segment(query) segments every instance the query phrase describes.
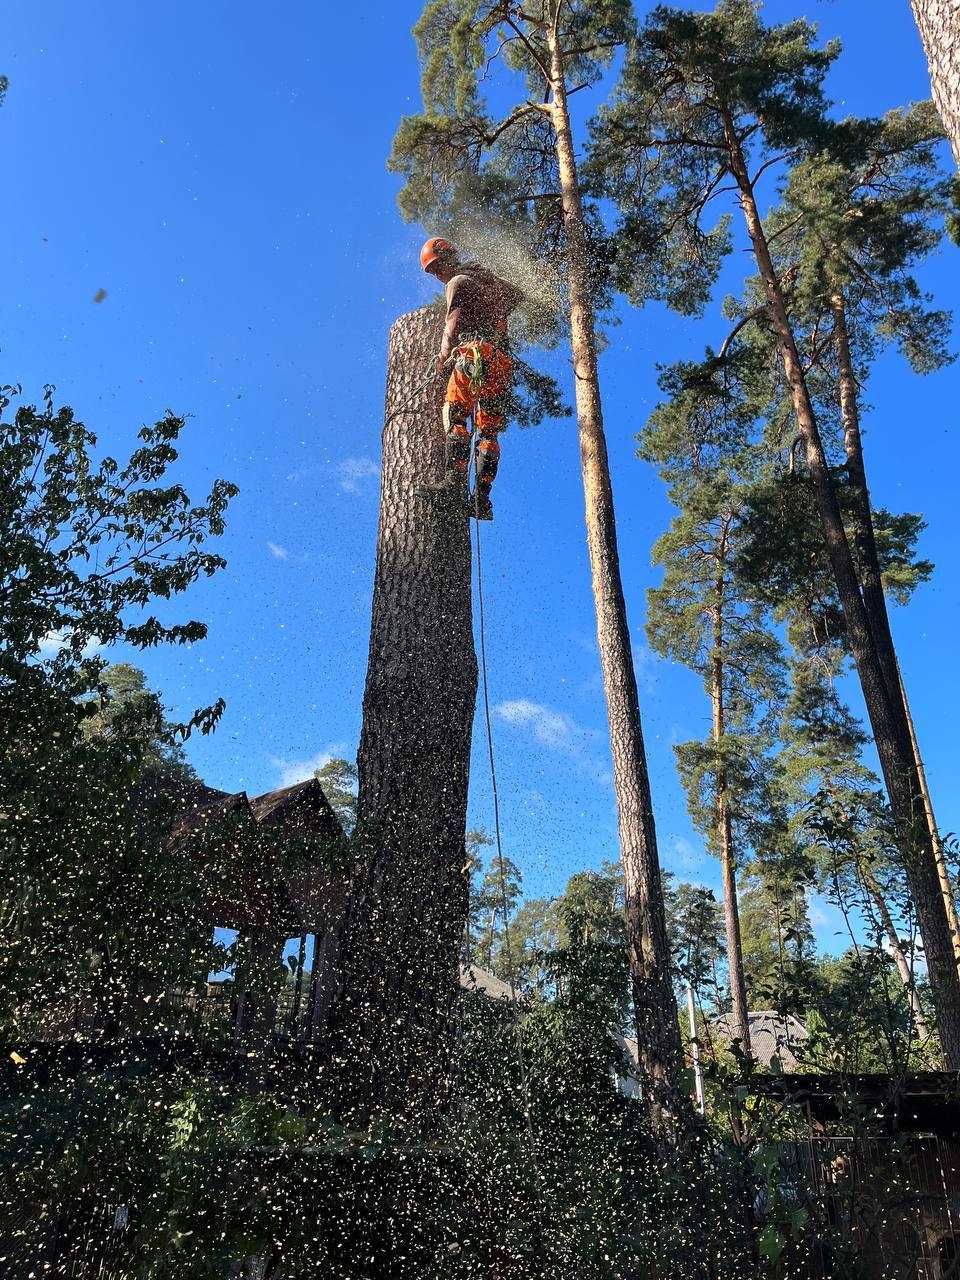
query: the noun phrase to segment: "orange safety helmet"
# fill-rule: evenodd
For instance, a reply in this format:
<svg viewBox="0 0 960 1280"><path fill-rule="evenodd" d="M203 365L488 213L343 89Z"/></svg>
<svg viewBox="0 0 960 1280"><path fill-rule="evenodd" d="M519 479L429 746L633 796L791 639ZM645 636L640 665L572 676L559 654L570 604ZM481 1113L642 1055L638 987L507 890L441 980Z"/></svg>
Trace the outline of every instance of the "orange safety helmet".
<svg viewBox="0 0 960 1280"><path fill-rule="evenodd" d="M420 262L423 269L429 272L432 266L440 259L447 256L456 256L456 249L449 241L441 237L432 237L425 242L420 252Z"/></svg>

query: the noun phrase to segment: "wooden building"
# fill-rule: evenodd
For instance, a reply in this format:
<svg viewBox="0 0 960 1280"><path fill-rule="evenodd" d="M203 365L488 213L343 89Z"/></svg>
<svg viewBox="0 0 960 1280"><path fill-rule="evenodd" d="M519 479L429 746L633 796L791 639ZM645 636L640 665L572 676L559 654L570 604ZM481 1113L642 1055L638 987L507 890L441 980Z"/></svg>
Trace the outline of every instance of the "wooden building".
<svg viewBox="0 0 960 1280"><path fill-rule="evenodd" d="M930 1072L902 1075L775 1074L755 1076L751 1086L754 1095L773 1103L783 1119L783 1137L776 1142L778 1195L781 1209L800 1211L795 1220L801 1224L803 1272L816 1280L849 1276L864 1280L953 1280L960 1272L960 1082L955 1074ZM759 1203L759 1214L772 1211L772 1205Z"/></svg>

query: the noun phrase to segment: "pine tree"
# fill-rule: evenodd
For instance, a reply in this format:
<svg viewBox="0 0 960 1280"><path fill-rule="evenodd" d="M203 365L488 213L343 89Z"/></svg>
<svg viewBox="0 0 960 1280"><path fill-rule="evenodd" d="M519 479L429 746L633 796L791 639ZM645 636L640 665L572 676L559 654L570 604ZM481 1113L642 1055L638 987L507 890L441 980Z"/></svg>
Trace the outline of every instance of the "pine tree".
<svg viewBox="0 0 960 1280"><path fill-rule="evenodd" d="M357 769L354 763L339 757L334 757L317 769L314 775L319 782L327 799L337 816L344 832L349 836L352 832L356 823L357 803Z"/></svg>
<svg viewBox="0 0 960 1280"><path fill-rule="evenodd" d="M596 80L633 33L630 0L535 0L523 7L504 0L474 0L466 6L447 0L430 0L415 30L423 64L423 114L402 120L390 164L408 178L399 202L404 213L458 233L472 222L494 228L492 239L503 247L519 241L535 249L531 278L539 283L551 261L566 288L587 528L601 662L607 703L625 881L634 1006L644 1070L668 1098L667 1107L682 1105L677 1087L682 1054L670 974L656 838L629 630L619 565L614 507L604 430L597 359L597 309L605 297L597 210L584 202L571 124L569 96ZM516 107L494 120L481 93L481 84L495 64L516 74Z"/></svg>
<svg viewBox="0 0 960 1280"><path fill-rule="evenodd" d="M655 545L652 558L665 569L663 583L648 593L648 637L654 650L691 668L701 676L712 708L712 727L707 741L680 743L675 749L691 816L721 864L728 969L733 1022L743 1053L752 1055L735 874L759 828L754 816L762 806L769 767L769 716L783 695L784 667L780 646L770 627L767 611L753 600L734 571L740 539L744 493L763 457L749 446L750 408L736 375L735 363L709 353L700 370L688 365L666 370L660 378L663 389L676 393L656 410L640 439L640 456L658 463L678 512L668 532Z"/></svg>
<svg viewBox="0 0 960 1280"><path fill-rule="evenodd" d="M719 196L732 193L741 212L762 287L756 315L772 332L836 589L867 709L923 935L946 1062L960 1068L960 983L935 860L922 831L922 793L902 698L891 697L863 596L862 588L790 308L790 278L777 270L771 233L760 212L756 187L768 170L824 149L837 135L828 118L822 81L839 51L836 42L817 48L814 27L803 19L769 28L761 24L752 0L723 0L711 14L661 7L655 10L632 47L617 100L595 129L591 173L622 210L616 278L640 301L654 294L689 312L702 307L730 239L726 222L704 231L708 209ZM651 280L655 266L662 271L663 281Z"/></svg>
<svg viewBox="0 0 960 1280"><path fill-rule="evenodd" d="M702 1006L705 993L709 993L710 1005L719 1013L723 1003L719 972L725 956L724 939L725 927L724 914L712 891L704 886L682 881L675 883L673 875L668 872L665 876L665 895L668 925L677 986L691 985L698 1003Z"/></svg>
<svg viewBox="0 0 960 1280"><path fill-rule="evenodd" d="M893 956L916 1027L926 1035L913 968L894 919L898 912L891 904L910 902L894 840L895 830L874 773L862 759L868 736L840 698L836 686L849 657L845 630L809 489L798 476L773 477L753 487L746 506L736 571L743 588L766 605L777 624L783 624L792 653L790 691L779 725L783 747L778 757L778 783L796 842L813 851L819 883L846 916L859 911ZM915 544L923 523L918 516L873 512L883 587L901 604L929 576L933 566L916 556ZM853 504L845 488L840 490L847 521L854 522ZM832 393L829 377L823 391Z"/></svg>
<svg viewBox="0 0 960 1280"><path fill-rule="evenodd" d="M517 941L513 935L512 923L522 891L522 876L518 867L507 857L493 854L479 884L471 888L469 923L471 961L477 965L500 976L508 977L515 963ZM508 947L507 931L511 934Z"/></svg>
<svg viewBox="0 0 960 1280"><path fill-rule="evenodd" d="M870 947L892 957L902 986L903 998L917 1033L924 1041L930 1036L918 994L911 945L902 938L893 904L910 903L900 864L895 855L892 824L876 778L860 756L867 737L824 674L822 663L815 658L795 663L793 693L783 722L787 782L794 792L796 826L815 858L819 884L849 923L849 930L856 955ZM862 946L857 942L857 930L850 916L857 914L868 924L868 942ZM913 921L907 920L908 937L913 933Z"/></svg>
<svg viewBox="0 0 960 1280"><path fill-rule="evenodd" d="M878 543L884 536L872 512L862 434L863 392L873 360L885 345L895 344L915 373L926 374L943 367L950 359L943 340L950 327L950 314L933 307L914 277L915 265L939 246L950 205L950 188L938 166L936 151L943 132L929 103L890 113L881 120L845 121L831 142L831 152L804 159L791 170L781 206L769 220L778 270L791 276L790 311L810 373L808 377L821 421L839 410L843 452L840 500L848 512L850 538L861 581L863 600L891 701L902 706L916 765L926 826L939 877L956 957L960 960L960 924L891 630ZM887 566L887 586L901 599L915 585L908 565L906 582L900 584Z"/></svg>

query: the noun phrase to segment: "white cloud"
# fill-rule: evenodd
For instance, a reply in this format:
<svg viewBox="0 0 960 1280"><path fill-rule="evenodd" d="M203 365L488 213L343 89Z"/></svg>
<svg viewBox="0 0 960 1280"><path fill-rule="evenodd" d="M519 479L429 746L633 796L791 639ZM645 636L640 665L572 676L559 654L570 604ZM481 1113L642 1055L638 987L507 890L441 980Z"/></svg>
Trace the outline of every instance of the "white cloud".
<svg viewBox="0 0 960 1280"><path fill-rule="evenodd" d="M670 861L675 866L686 872L702 869L704 860L702 852L695 847L692 842L682 836L674 836L672 844L672 848L670 852Z"/></svg>
<svg viewBox="0 0 960 1280"><path fill-rule="evenodd" d="M495 708L497 715L507 723L528 728L536 739L543 744L558 749L565 749L570 746L577 729L574 721L566 714L526 699L517 699L502 702Z"/></svg>
<svg viewBox="0 0 960 1280"><path fill-rule="evenodd" d="M278 560L286 560L289 555L288 550L283 546L268 540L266 544L271 555Z"/></svg>
<svg viewBox="0 0 960 1280"><path fill-rule="evenodd" d="M341 489L352 494L360 494L363 481L379 476L379 468L373 460L365 457L350 457L343 460L338 464L339 481Z"/></svg>
<svg viewBox="0 0 960 1280"><path fill-rule="evenodd" d="M336 743L330 745L312 756L300 759L287 759L283 757L271 757L270 762L278 772L277 788L288 787L307 780L318 770L335 758L347 758L348 750L345 744Z"/></svg>
<svg viewBox="0 0 960 1280"><path fill-rule="evenodd" d="M603 735L579 724L566 713L525 698L503 701L494 708L497 717L507 723L530 733L535 740L550 750L566 756L575 762L580 770L605 787L611 785L612 780L608 764L597 751L598 744L602 741Z"/></svg>
<svg viewBox="0 0 960 1280"><path fill-rule="evenodd" d="M38 647L38 652L41 658L50 658L55 656L67 647L70 641L70 631L51 630L43 638ZM104 648L103 644L94 637L86 643L81 652L82 657L87 658L92 656Z"/></svg>
<svg viewBox="0 0 960 1280"><path fill-rule="evenodd" d="M638 687L641 691L649 694L654 692L656 688L656 672L660 659L649 647L641 643L634 643L633 648L633 654L635 671Z"/></svg>
<svg viewBox="0 0 960 1280"><path fill-rule="evenodd" d="M808 913L811 924L821 945L829 951L837 948L844 949L850 942L848 925L840 908L819 893L811 893L808 898ZM851 921L855 926L857 921Z"/></svg>

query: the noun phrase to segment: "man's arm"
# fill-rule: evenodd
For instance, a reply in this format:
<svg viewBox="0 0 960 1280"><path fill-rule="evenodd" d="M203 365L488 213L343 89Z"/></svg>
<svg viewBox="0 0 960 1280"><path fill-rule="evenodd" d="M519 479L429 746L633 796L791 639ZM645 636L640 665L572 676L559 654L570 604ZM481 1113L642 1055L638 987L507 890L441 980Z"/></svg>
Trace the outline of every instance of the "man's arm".
<svg viewBox="0 0 960 1280"><path fill-rule="evenodd" d="M456 346L460 330L462 307L469 301L468 294L473 288L473 283L468 275L457 275L450 280L446 288L447 310L446 321L437 362L439 368L446 364Z"/></svg>
<svg viewBox="0 0 960 1280"><path fill-rule="evenodd" d="M459 305L448 305L447 316L438 357L438 362L445 363L449 358L455 346L460 327L460 315L461 309Z"/></svg>

